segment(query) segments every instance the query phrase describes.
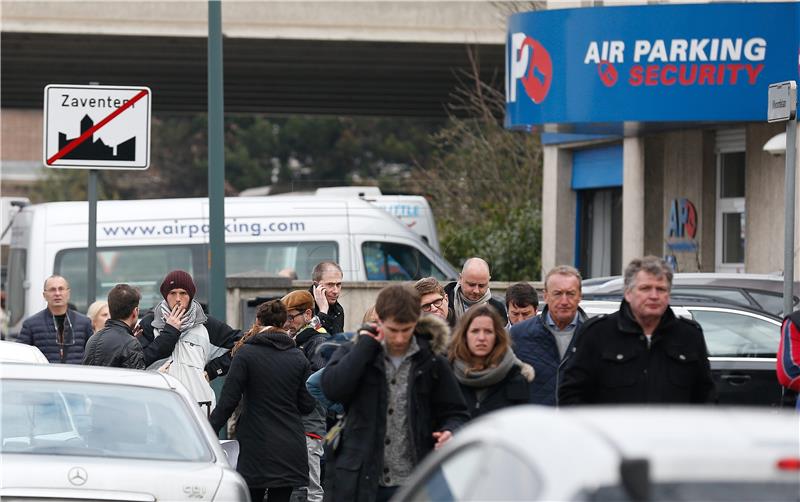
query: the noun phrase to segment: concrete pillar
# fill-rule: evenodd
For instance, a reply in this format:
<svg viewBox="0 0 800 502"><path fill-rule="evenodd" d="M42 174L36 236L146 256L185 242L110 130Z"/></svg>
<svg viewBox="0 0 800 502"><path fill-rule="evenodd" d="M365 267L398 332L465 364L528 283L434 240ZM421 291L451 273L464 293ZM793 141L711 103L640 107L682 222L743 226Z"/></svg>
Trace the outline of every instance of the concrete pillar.
<svg viewBox="0 0 800 502"><path fill-rule="evenodd" d="M542 272L542 278L548 270L557 265L565 264L574 265L575 227L575 193L571 188L571 179L572 155L571 151L554 146L544 146L543 151L542 210L542 250L541 254Z"/></svg>
<svg viewBox="0 0 800 502"><path fill-rule="evenodd" d="M623 144L622 236L622 269L634 258L642 256L644 248L645 210L644 192L645 186L644 140L639 137L626 137Z"/></svg>

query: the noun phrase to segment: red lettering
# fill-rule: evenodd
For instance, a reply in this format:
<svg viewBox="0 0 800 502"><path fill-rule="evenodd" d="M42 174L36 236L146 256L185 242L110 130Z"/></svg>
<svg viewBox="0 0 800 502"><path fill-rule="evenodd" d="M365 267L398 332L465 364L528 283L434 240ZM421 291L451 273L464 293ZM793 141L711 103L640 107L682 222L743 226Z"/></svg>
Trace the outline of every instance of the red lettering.
<svg viewBox="0 0 800 502"><path fill-rule="evenodd" d="M632 86L640 86L643 81L643 65L635 65L631 67L630 73L629 84Z"/></svg>
<svg viewBox="0 0 800 502"><path fill-rule="evenodd" d="M646 71L645 81L645 85L650 86L654 86L658 84L658 75L659 65L648 65Z"/></svg>
<svg viewBox="0 0 800 502"><path fill-rule="evenodd" d="M764 64L758 64L755 68L750 64L744 65L748 75L748 80L750 85L754 85L759 74L763 70Z"/></svg>
<svg viewBox="0 0 800 502"><path fill-rule="evenodd" d="M687 65L683 64L685 65L681 65L679 75L679 83L685 86L694 84L697 78L697 65ZM686 69L690 69L691 71L689 76L686 75Z"/></svg>
<svg viewBox="0 0 800 502"><path fill-rule="evenodd" d="M728 70L730 74L730 85L736 85L738 78L738 73L745 68L743 64L735 63L737 64L730 64L726 65Z"/></svg>
<svg viewBox="0 0 800 502"><path fill-rule="evenodd" d="M717 84L722 86L725 82L724 65L720 64L717 69Z"/></svg>
<svg viewBox="0 0 800 502"><path fill-rule="evenodd" d="M700 67L698 82L699 85L703 85L707 83L710 85L714 85L714 78L715 66L708 64L701 64Z"/></svg>
<svg viewBox="0 0 800 502"><path fill-rule="evenodd" d="M669 73L676 74L677 72L677 66L673 64L668 64L663 67L661 74L661 82L663 85L670 86L675 84L676 80L676 76L668 77Z"/></svg>

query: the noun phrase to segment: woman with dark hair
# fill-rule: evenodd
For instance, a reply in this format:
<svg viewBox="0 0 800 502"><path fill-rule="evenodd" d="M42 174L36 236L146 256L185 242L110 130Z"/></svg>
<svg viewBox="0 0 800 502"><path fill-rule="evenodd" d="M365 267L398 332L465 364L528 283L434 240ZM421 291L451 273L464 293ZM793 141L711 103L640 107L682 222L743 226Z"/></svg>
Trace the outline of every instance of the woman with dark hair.
<svg viewBox="0 0 800 502"><path fill-rule="evenodd" d="M534 379L534 371L531 366L518 360L511 349L509 336L505 328L503 319L491 305L484 304L472 307L466 311L459 321L453 333L448 356L472 418L508 406L527 403L529 399L529 383Z"/></svg>
<svg viewBox="0 0 800 502"><path fill-rule="evenodd" d="M307 450L301 416L314 410L315 402L306 389L305 382L310 373L310 364L301 350L297 349L293 340L283 329L287 316L286 308L279 300L260 304L256 311L257 323L235 346L231 366L217 405L210 418L211 426L217 431L224 425L242 398L244 405L237 426L237 436L240 446L237 470L247 482L252 501L261 502L267 492L269 502L289 501L293 487L308 486Z"/></svg>

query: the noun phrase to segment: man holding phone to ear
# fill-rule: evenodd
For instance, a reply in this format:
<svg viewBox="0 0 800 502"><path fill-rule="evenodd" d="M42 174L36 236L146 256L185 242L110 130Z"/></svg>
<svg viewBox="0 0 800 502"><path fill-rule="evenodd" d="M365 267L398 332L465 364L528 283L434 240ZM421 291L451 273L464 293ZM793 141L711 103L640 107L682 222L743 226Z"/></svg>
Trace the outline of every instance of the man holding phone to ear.
<svg viewBox="0 0 800 502"><path fill-rule="evenodd" d="M318 317L321 325L329 334L336 334L344 331L344 310L338 300L341 293L343 273L339 265L331 261L323 261L316 265L312 272L312 278L313 284L310 291L314 298L315 303L314 312Z"/></svg>

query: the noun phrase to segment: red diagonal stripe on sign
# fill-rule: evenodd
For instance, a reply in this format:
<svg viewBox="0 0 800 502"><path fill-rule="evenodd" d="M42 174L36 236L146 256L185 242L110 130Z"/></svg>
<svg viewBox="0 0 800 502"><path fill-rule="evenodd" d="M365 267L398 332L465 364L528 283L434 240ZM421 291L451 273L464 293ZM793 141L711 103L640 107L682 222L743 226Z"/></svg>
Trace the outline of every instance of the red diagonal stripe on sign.
<svg viewBox="0 0 800 502"><path fill-rule="evenodd" d="M79 137L69 143L57 153L47 160L48 165L52 164L76 148L88 138L93 136L94 133L109 122L148 94L147 90L142 90L125 104L117 109L85 132Z"/></svg>

